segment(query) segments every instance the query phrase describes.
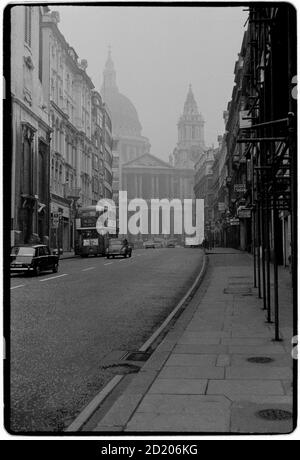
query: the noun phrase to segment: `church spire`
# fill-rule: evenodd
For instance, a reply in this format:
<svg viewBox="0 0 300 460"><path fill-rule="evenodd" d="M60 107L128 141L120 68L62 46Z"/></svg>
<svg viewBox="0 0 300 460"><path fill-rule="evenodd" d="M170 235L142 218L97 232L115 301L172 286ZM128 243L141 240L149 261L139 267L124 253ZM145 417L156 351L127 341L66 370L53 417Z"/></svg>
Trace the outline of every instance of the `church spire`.
<svg viewBox="0 0 300 460"><path fill-rule="evenodd" d="M204 136L204 121L201 113L199 113L197 104L193 93L191 84L190 83L184 106L183 114L180 116L178 124L178 139L177 146L174 152L175 167L181 167L193 169L196 162L200 157L205 149Z"/></svg>
<svg viewBox="0 0 300 460"><path fill-rule="evenodd" d="M197 104L192 90L192 86L193 85L189 84L189 88L188 92L184 106L184 115L199 115Z"/></svg>
<svg viewBox="0 0 300 460"><path fill-rule="evenodd" d="M108 55L103 73L103 81L102 90L104 97L106 91L117 90L118 90L116 82L116 73L111 55L111 47L109 44L108 51Z"/></svg>

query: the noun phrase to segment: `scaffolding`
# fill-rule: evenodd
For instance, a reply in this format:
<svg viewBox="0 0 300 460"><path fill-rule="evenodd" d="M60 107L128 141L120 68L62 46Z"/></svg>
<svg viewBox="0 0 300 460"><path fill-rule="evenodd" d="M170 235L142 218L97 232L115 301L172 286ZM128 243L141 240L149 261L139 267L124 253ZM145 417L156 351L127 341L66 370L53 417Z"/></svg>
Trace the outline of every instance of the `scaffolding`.
<svg viewBox="0 0 300 460"><path fill-rule="evenodd" d="M294 318L294 335L296 335L297 277L296 255L297 251L297 185L296 181L297 161L296 134L296 101L293 95L294 71L296 74L296 27L295 12L292 6L286 4L275 8L249 7L249 45L247 53L244 90L247 119L251 120L251 125L240 129L237 143L245 144L245 156L250 161L252 177L251 183L252 235L252 249L254 264L254 287L258 287L258 297L262 298L267 322L275 325L275 341L280 341L280 324L278 286L278 266L281 261L281 250L279 242L279 213L287 213L291 220L291 268L295 317ZM271 261L273 265L273 309L271 303ZM277 95L281 84L283 94ZM274 99L280 96L279 103Z"/></svg>

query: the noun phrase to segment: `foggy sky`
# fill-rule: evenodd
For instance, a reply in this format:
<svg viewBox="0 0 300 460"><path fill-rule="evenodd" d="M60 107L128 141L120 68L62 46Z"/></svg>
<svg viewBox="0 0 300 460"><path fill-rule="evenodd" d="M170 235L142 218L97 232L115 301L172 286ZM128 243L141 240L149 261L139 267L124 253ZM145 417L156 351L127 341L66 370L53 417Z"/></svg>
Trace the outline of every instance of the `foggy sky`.
<svg viewBox="0 0 300 460"><path fill-rule="evenodd" d="M103 79L102 74L110 45L117 75L117 84L120 92L129 97L137 109L143 129L142 134L149 138L151 145L151 153L166 160L173 150L177 141L177 122L182 111L189 83L191 83L198 107L205 120L205 142L207 146L217 143L217 136L224 132L223 112L226 108L231 96L234 80L233 69L241 47L247 13L238 7L132 7L58 6L52 5L50 9L60 11L60 20L59 27L69 44L74 47L80 59L88 59L87 72L92 79L96 89L100 91Z"/></svg>

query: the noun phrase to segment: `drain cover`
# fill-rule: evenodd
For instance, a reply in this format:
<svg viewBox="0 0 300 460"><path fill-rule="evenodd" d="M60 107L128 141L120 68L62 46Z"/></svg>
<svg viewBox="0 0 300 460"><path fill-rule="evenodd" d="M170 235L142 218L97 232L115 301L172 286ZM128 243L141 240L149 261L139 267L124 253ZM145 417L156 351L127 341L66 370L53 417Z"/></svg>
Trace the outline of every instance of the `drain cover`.
<svg viewBox="0 0 300 460"><path fill-rule="evenodd" d="M251 363L266 364L274 361L273 359L269 357L265 357L261 356L262 357L251 357L246 360Z"/></svg>
<svg viewBox="0 0 300 460"><path fill-rule="evenodd" d="M140 368L139 366L127 363L115 363L113 364L102 366L103 369L110 369L111 371L112 372L116 374L124 374L135 373L139 372Z"/></svg>
<svg viewBox="0 0 300 460"><path fill-rule="evenodd" d="M292 417L292 413L288 411L279 409L266 409L258 412L255 414L259 417L269 421L273 421L290 420Z"/></svg>
<svg viewBox="0 0 300 460"><path fill-rule="evenodd" d="M135 352L130 352L123 357L124 360L131 361L147 361L151 354L151 352L145 352L137 351Z"/></svg>

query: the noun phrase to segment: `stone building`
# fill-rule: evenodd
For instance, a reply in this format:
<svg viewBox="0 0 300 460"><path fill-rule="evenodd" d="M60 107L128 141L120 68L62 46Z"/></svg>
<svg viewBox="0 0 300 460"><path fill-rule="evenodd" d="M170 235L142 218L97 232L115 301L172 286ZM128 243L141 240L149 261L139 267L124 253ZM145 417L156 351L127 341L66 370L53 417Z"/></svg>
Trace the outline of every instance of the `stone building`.
<svg viewBox="0 0 300 460"><path fill-rule="evenodd" d="M103 74L103 83L101 93L106 104L110 112L113 126L114 149L113 154L113 192L115 200L117 201L118 191L122 189L122 165L145 154L150 152L150 144L148 139L142 135L142 128L137 111L132 102L124 95L119 90L116 81L116 73L112 59L110 49Z"/></svg>
<svg viewBox="0 0 300 460"><path fill-rule="evenodd" d="M92 204L96 204L100 198L104 198L104 157L103 144L102 140L104 135L104 129L103 104L101 96L95 89L92 93L92 141L95 147L92 158Z"/></svg>
<svg viewBox="0 0 300 460"><path fill-rule="evenodd" d="M146 200L153 198L165 198L169 199L178 198L180 199L189 198L190 188L193 179L193 175L187 169L185 176L182 170L178 169L166 162L150 154L146 154L123 165L122 174L123 189L127 191L129 199L136 198L142 198Z"/></svg>
<svg viewBox="0 0 300 460"><path fill-rule="evenodd" d="M218 149L210 148L203 153L198 161L195 166L195 185L194 187L195 197L200 199L204 199L204 211L205 235L208 240L212 240L212 234L213 230L212 225L212 216L213 200L214 198L212 186L213 184L213 166Z"/></svg>
<svg viewBox="0 0 300 460"><path fill-rule="evenodd" d="M183 111L177 126L178 128L178 141L176 147L173 152L174 164L176 168L194 169L195 164L199 159L205 148L204 137L204 120L201 114L198 110L198 108L192 89L190 84Z"/></svg>
<svg viewBox="0 0 300 460"><path fill-rule="evenodd" d="M190 189L193 183L193 170L184 170L178 169L166 162L150 154L146 154L123 165L122 170L122 181L124 189L127 193L128 201L137 198L141 198L146 201L149 206L150 204L151 199L169 199L167 200L190 198ZM174 227L171 213L170 234L163 234L162 221L160 217L159 224L159 233L151 236L158 237L174 237ZM148 224L149 234L151 231L151 215L149 207ZM143 236L139 236L136 240L148 239L147 235ZM183 242L183 234L177 237L180 242Z"/></svg>
<svg viewBox="0 0 300 460"><path fill-rule="evenodd" d="M49 234L50 201L49 190L49 173L50 137L52 129L49 124L49 116L47 98L43 91L42 73L42 51L40 31L40 25L44 15L48 12L48 7L36 6L36 7L17 5L10 9L11 19L11 71L12 143L11 166L12 170L11 191L11 244L34 242L41 241L47 243Z"/></svg>
<svg viewBox="0 0 300 460"><path fill-rule="evenodd" d="M53 131L51 146L50 175L51 210L52 221L51 230L51 245L68 251L73 247L74 237L74 221L77 206L86 206L96 203L103 195L111 198L112 188L112 154L111 123L110 116L103 103L100 94L94 91L94 85L86 71L88 63L85 59L79 60L76 52L66 41L58 27L59 19L59 14L55 11L45 14L41 24L42 56L42 77L44 92L48 104L49 122Z"/></svg>
<svg viewBox="0 0 300 460"><path fill-rule="evenodd" d="M215 160L212 167L212 194L213 200L212 205L211 228L214 244L215 245L225 247L227 246L227 231L230 226L229 196L227 184L228 178L227 155L226 134L218 136L219 147L215 155ZM225 124L228 113L224 110L224 116Z"/></svg>

